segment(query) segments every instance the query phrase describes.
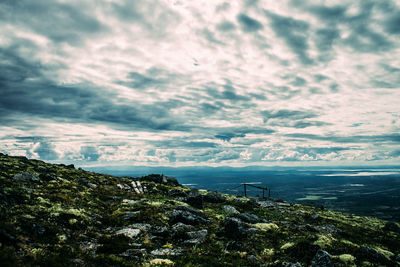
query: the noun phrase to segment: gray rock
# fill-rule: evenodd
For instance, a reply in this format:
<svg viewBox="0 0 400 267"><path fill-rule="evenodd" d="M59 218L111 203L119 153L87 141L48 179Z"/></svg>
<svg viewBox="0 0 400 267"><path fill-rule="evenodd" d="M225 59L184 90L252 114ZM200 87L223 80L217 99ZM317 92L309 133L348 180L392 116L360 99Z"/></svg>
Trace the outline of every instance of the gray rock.
<svg viewBox="0 0 400 267"><path fill-rule="evenodd" d="M260 218L257 216L253 214L247 213L242 213L235 215L235 217L240 219L245 222L250 223L257 223L261 222Z"/></svg>
<svg viewBox="0 0 400 267"><path fill-rule="evenodd" d="M131 228L139 229L140 230L144 232L145 232L151 229L152 226L150 224L140 223L134 223L136 224L131 224L130 227Z"/></svg>
<svg viewBox="0 0 400 267"><path fill-rule="evenodd" d="M24 172L17 174L13 176L13 179L16 180L29 182L32 181L40 181L40 180L39 176L34 173L28 172Z"/></svg>
<svg viewBox="0 0 400 267"><path fill-rule="evenodd" d="M247 228L246 224L241 221L240 219L233 217L227 217L224 222L225 234L231 237L241 238L247 236L247 233L246 228Z"/></svg>
<svg viewBox="0 0 400 267"><path fill-rule="evenodd" d="M157 236L166 237L170 235L170 232L166 226L153 226L151 232L153 235Z"/></svg>
<svg viewBox="0 0 400 267"><path fill-rule="evenodd" d="M303 266L299 263L298 262L294 263L288 262L283 262L281 263L273 263L268 265L268 266L273 267L301 267Z"/></svg>
<svg viewBox="0 0 400 267"><path fill-rule="evenodd" d="M266 200L262 201L257 201L257 203L261 208L268 209L275 209L277 207L277 203L273 201L269 200Z"/></svg>
<svg viewBox="0 0 400 267"><path fill-rule="evenodd" d="M189 193L187 198L185 202L192 206L199 209L203 209L203 197L200 193L198 189L193 188Z"/></svg>
<svg viewBox="0 0 400 267"><path fill-rule="evenodd" d="M174 210L172 214L172 223L176 223L180 222L185 224L194 225L208 224L209 222L205 215L202 213L192 209L182 206L181 206L177 208L179 209Z"/></svg>
<svg viewBox="0 0 400 267"><path fill-rule="evenodd" d="M116 232L116 235L124 235L130 238L133 238L139 235L141 231L140 229L130 228L125 228L123 229L122 229Z"/></svg>
<svg viewBox="0 0 400 267"><path fill-rule="evenodd" d="M237 211L237 209L232 206L228 205L224 205L223 208L224 211L229 215L235 215L240 213L241 212Z"/></svg>
<svg viewBox="0 0 400 267"><path fill-rule="evenodd" d="M200 244L204 242L208 233L209 232L205 229L201 229L203 230L188 232L187 235L189 239L183 242L186 244L189 244L193 245Z"/></svg>
<svg viewBox="0 0 400 267"><path fill-rule="evenodd" d="M210 192L204 196L203 199L205 202L214 203L224 203L226 201L226 197L225 197L221 194L217 192Z"/></svg>
<svg viewBox="0 0 400 267"><path fill-rule="evenodd" d="M151 255L156 256L171 256L182 255L184 251L183 249L178 249L164 248L161 248L151 251Z"/></svg>
<svg viewBox="0 0 400 267"><path fill-rule="evenodd" d="M176 232L187 232L192 231L196 228L194 226L185 224L180 222L177 223L172 226L172 230Z"/></svg>
<svg viewBox="0 0 400 267"><path fill-rule="evenodd" d="M122 202L124 204L134 205L135 204L141 203L144 201L140 200L135 200L127 199L123 199Z"/></svg>
<svg viewBox="0 0 400 267"><path fill-rule="evenodd" d="M174 189L168 192L169 196L176 198L182 198L186 199L188 197L188 193L187 193L184 191L176 189Z"/></svg>
<svg viewBox="0 0 400 267"><path fill-rule="evenodd" d="M124 252L120 254L119 255L126 258L130 260L136 260L136 261L141 259L147 255L146 249L142 249L144 248L140 249L129 249Z"/></svg>
<svg viewBox="0 0 400 267"><path fill-rule="evenodd" d="M360 251L357 253L356 257L358 258L367 260L374 263L381 264L388 264L389 260L381 253L374 249L367 246L363 247L362 247Z"/></svg>
<svg viewBox="0 0 400 267"><path fill-rule="evenodd" d="M133 211L135 212L130 211L126 211L123 216L123 217L125 220L129 220L136 217L140 214L140 211Z"/></svg>
<svg viewBox="0 0 400 267"><path fill-rule="evenodd" d="M313 259L311 266L314 267L333 267L333 265L331 255L327 252L321 249L317 251L317 252Z"/></svg>

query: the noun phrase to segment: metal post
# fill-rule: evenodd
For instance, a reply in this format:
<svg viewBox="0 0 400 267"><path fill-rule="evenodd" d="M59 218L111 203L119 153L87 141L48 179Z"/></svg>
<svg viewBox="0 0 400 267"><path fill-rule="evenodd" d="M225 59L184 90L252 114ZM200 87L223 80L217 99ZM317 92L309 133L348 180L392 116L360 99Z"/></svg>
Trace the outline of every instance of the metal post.
<svg viewBox="0 0 400 267"><path fill-rule="evenodd" d="M264 199L264 189L262 189L262 193L263 193L262 199Z"/></svg>
<svg viewBox="0 0 400 267"><path fill-rule="evenodd" d="M268 198L270 198L270 189L268 189Z"/></svg>
<svg viewBox="0 0 400 267"><path fill-rule="evenodd" d="M246 184L244 182L243 186L244 184L244 193L245 197L247 197L246 188Z"/></svg>

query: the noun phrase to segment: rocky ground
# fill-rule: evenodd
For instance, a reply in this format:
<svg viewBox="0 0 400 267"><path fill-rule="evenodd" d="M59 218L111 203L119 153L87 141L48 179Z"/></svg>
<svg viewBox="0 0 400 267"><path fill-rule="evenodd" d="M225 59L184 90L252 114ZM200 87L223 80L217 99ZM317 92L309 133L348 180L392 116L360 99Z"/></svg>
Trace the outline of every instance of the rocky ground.
<svg viewBox="0 0 400 267"><path fill-rule="evenodd" d="M51 164L22 157L11 157L0 153L0 265L7 266L208 266L400 266L400 226L396 223L324 210L320 207L295 205L276 199L253 199L192 189L179 185L176 179L159 175L151 175L139 178L117 177L90 172L60 164Z"/></svg>

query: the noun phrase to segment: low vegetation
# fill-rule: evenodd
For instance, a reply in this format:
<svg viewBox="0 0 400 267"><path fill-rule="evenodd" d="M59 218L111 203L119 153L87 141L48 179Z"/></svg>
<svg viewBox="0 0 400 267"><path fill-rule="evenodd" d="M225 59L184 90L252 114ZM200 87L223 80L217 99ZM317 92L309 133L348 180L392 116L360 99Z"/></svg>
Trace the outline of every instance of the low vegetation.
<svg viewBox="0 0 400 267"><path fill-rule="evenodd" d="M247 198L191 189L178 184L176 179L157 174L139 178L117 177L85 171L71 165L51 164L22 157L11 157L0 153L0 264L4 266L220 266L400 266L400 226L395 222L389 222L374 218L354 216L310 206L294 205L280 200Z"/></svg>

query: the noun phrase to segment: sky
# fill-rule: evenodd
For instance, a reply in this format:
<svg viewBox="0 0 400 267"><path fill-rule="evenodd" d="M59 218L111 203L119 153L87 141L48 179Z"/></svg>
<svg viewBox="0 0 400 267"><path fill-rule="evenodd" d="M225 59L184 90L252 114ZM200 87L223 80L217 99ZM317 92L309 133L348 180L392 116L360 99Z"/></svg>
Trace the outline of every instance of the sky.
<svg viewBox="0 0 400 267"><path fill-rule="evenodd" d="M400 2L393 0L281 0L212 1L200 0L34 0L2 0L0 6L0 152L53 162L71 162L83 166L117 165L142 166L205 166L346 165L387 165L400 163Z"/></svg>

